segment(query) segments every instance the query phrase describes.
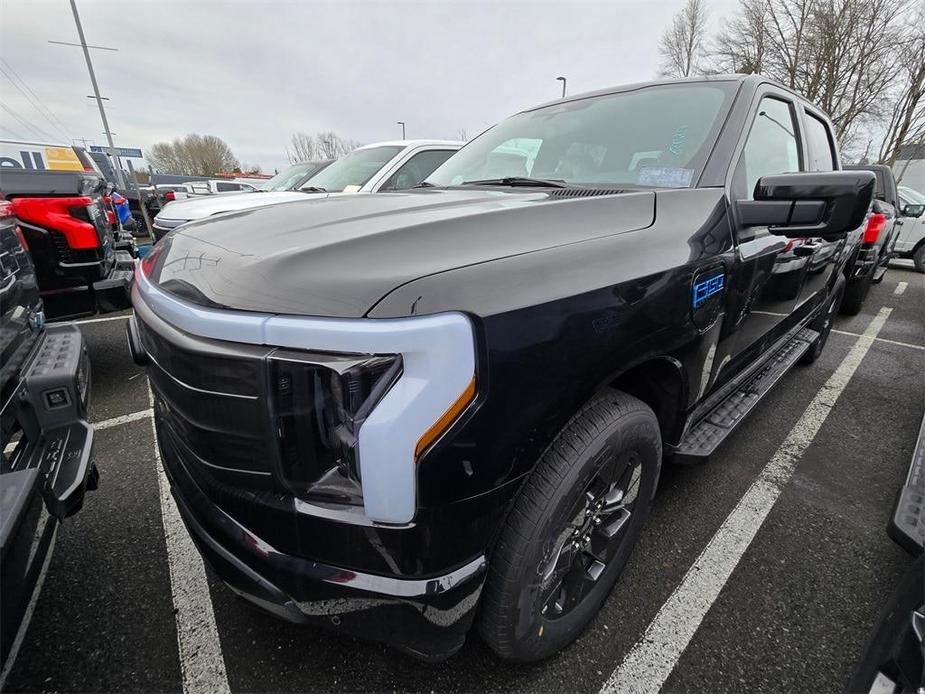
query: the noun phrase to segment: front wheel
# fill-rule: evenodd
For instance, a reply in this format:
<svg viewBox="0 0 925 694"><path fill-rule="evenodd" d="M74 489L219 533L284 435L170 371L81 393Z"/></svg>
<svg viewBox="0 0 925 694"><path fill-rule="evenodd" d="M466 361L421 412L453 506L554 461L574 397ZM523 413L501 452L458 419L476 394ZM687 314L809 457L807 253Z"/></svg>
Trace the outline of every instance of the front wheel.
<svg viewBox="0 0 925 694"><path fill-rule="evenodd" d="M658 422L652 410L638 398L610 389L592 399L573 417L548 448L518 495L492 556L478 626L483 639L500 657L520 661L535 661L548 657L573 641L591 621L619 577L638 538L649 511L659 475L661 460L661 440Z"/></svg>
<svg viewBox="0 0 925 694"><path fill-rule="evenodd" d="M922 243L915 251L913 255L913 262L916 270L921 273L925 273L925 243Z"/></svg>

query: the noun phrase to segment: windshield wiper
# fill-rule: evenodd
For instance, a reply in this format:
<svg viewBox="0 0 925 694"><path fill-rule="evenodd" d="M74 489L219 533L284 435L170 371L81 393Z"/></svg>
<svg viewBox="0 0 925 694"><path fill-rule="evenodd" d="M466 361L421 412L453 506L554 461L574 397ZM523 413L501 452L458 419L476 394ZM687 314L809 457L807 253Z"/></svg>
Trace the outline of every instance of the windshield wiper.
<svg viewBox="0 0 925 694"><path fill-rule="evenodd" d="M329 192L325 188L321 187L313 186L304 186L299 189L300 192L317 193L324 193Z"/></svg>
<svg viewBox="0 0 925 694"><path fill-rule="evenodd" d="M415 188L435 187L435 184L431 183L427 181L422 181L419 183L412 187Z"/></svg>
<svg viewBox="0 0 925 694"><path fill-rule="evenodd" d="M465 181L460 185L496 185L516 187L545 187L564 188L568 186L563 179L545 179L515 176L492 179Z"/></svg>

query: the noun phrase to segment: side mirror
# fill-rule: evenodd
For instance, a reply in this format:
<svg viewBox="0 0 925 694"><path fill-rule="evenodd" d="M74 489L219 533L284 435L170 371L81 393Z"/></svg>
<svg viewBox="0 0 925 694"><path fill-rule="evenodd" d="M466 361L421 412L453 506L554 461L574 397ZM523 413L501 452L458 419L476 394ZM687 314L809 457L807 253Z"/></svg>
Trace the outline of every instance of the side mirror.
<svg viewBox="0 0 925 694"><path fill-rule="evenodd" d="M902 216L914 218L918 218L922 216L923 212L925 212L925 204L906 204L902 210Z"/></svg>
<svg viewBox="0 0 925 694"><path fill-rule="evenodd" d="M741 223L746 226L768 226L770 233L793 238L816 237L835 239L843 237L850 231L863 225L874 196L875 176L870 170L838 171L784 174L761 177L755 186L754 200L742 200L737 202Z"/></svg>

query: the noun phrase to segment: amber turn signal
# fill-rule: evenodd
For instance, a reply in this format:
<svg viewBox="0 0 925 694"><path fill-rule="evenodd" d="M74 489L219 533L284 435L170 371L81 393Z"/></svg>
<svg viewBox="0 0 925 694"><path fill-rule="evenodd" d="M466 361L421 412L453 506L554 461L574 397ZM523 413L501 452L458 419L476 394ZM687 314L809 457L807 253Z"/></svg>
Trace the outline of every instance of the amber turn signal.
<svg viewBox="0 0 925 694"><path fill-rule="evenodd" d="M456 400L426 432L420 437L415 450L415 459L419 458L422 453L453 423L464 409L474 400L476 393L476 380L474 375L469 383Z"/></svg>

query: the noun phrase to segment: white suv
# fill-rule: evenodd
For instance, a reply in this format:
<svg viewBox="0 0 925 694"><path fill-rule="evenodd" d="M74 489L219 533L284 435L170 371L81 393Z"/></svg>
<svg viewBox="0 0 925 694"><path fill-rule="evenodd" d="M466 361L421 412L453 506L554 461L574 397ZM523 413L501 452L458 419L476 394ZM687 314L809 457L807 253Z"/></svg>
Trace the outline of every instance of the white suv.
<svg viewBox="0 0 925 694"><path fill-rule="evenodd" d="M173 229L187 222L226 212L248 209L295 200L304 200L305 194L339 194L379 192L408 189L418 184L458 150L463 142L435 140L406 140L384 142L363 146L334 161L309 178L296 191L258 192L245 195L199 197L168 203L154 220L154 236L156 241Z"/></svg>
<svg viewBox="0 0 925 694"><path fill-rule="evenodd" d="M899 186L898 190L900 201L900 220L902 224L895 246L896 253L899 257L912 259L915 265L916 270L925 274L925 214L925 195L906 186Z"/></svg>

